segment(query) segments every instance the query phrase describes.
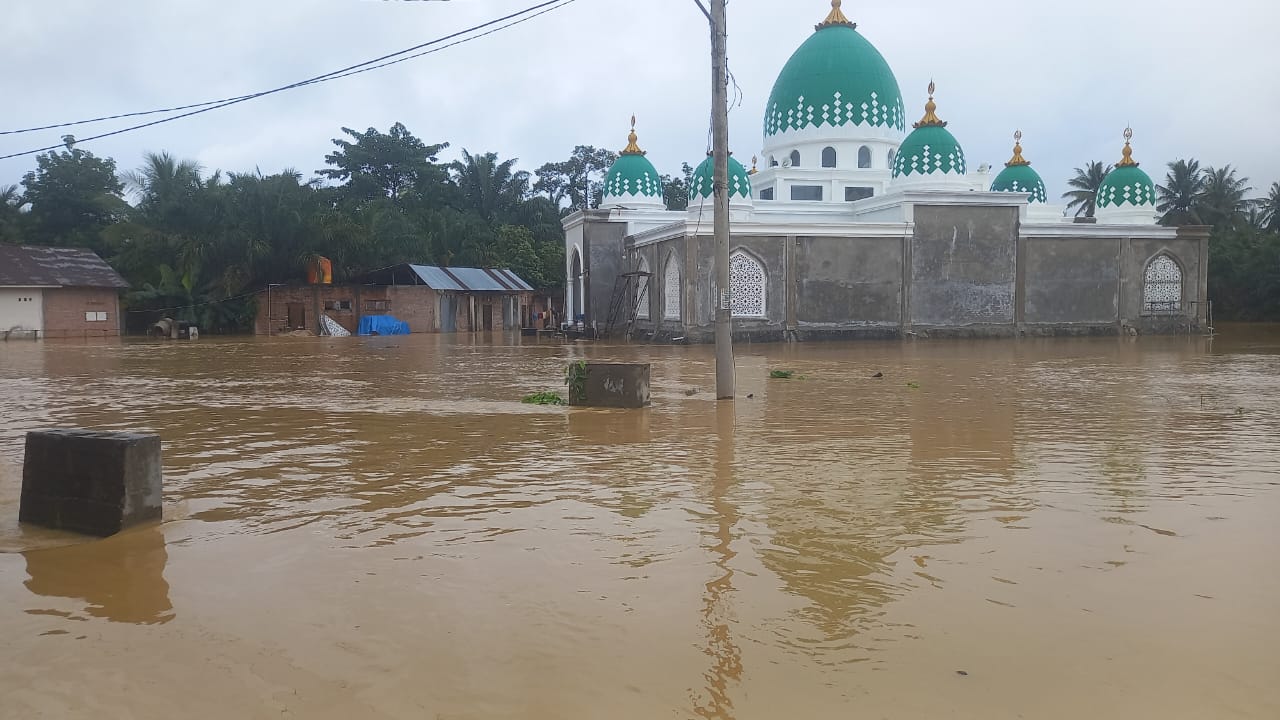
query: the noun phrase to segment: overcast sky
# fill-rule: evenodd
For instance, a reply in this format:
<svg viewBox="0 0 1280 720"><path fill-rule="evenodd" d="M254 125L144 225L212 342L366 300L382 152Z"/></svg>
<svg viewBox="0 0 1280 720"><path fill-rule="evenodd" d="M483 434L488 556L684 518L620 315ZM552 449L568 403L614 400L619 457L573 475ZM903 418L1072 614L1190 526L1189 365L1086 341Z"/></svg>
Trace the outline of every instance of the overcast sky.
<svg viewBox="0 0 1280 720"><path fill-rule="evenodd" d="M1159 183L1169 160L1193 156L1210 165L1235 164L1259 191L1280 179L1280 143L1275 142L1280 104L1277 0L1077 0L1058 2L1019 0L845 0L844 10L893 66L910 116L921 115L928 81L937 79L939 111L966 150L971 168L1008 161L1014 129L1023 129L1025 153L1057 196L1074 168L1090 160L1117 161L1126 123L1133 124L1135 156ZM343 127L385 129L398 120L426 142L450 142L449 160L463 148L519 158L523 170L566 158L577 143L622 149L631 113L638 115L641 144L662 173L678 173L681 162L698 163L707 150L710 84L707 22L691 0L577 0L559 10L488 37L383 70L293 91L80 146L132 169L147 151L166 150L215 170L273 172L292 167L311 177ZM536 0L376 1L372 0L5 0L0 28L0 130L197 102L271 88L386 54L535 4ZM782 65L829 11L829 0L730 0L729 59L743 99L731 112L731 146L744 162L760 150L764 102ZM127 124L116 122L22 135L0 135L0 155L55 144L65 131L82 138ZM15 183L36 163L29 157L0 161L0 186Z"/></svg>

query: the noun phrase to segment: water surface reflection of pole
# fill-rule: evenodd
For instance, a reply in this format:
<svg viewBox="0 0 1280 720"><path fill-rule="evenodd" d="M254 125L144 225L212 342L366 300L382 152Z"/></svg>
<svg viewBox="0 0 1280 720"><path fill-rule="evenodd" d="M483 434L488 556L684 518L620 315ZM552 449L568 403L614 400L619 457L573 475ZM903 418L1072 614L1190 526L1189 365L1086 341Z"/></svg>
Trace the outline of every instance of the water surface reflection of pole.
<svg viewBox="0 0 1280 720"><path fill-rule="evenodd" d="M739 519L738 510L728 497L734 487L735 417L733 404L717 404L715 409L716 431L716 454L711 478L710 497L711 519L715 525L711 549L717 576L706 583L701 618L706 635L706 647L704 651L713 662L704 676L706 683L706 698L694 698L694 712L699 717L717 720L732 720L733 703L729 693L731 684L735 686L740 682L743 669L741 651L732 638L730 601L734 590L732 560L738 555L732 548L733 531Z"/></svg>

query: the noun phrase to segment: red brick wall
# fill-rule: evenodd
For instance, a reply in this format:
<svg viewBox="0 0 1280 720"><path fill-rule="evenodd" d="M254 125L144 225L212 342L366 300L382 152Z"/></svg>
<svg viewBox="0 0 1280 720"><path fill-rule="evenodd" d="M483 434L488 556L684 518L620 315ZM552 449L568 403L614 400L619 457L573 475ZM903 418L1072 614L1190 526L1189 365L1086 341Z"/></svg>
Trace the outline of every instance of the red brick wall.
<svg viewBox="0 0 1280 720"><path fill-rule="evenodd" d="M44 337L53 339L60 338L86 338L119 337L121 324L118 292L113 289L67 288L43 290ZM106 321L86 321L85 312L106 312Z"/></svg>
<svg viewBox="0 0 1280 720"><path fill-rule="evenodd" d="M284 286L271 288L270 293L263 291L257 295L257 309L254 334L275 334L294 328L287 328L289 304L299 304L303 306L306 328L314 333L318 331L319 314L327 314L345 328L353 333L357 330L360 316L376 314L386 314L385 310L365 310L365 302L387 300L387 288L372 286L330 285L313 285L309 286ZM350 303L350 310L326 309L326 302L346 301Z"/></svg>
<svg viewBox="0 0 1280 720"><path fill-rule="evenodd" d="M384 312L408 324L412 333L439 333L440 325L437 318L438 304L436 291L424 286L393 286L385 288L390 302L390 309Z"/></svg>

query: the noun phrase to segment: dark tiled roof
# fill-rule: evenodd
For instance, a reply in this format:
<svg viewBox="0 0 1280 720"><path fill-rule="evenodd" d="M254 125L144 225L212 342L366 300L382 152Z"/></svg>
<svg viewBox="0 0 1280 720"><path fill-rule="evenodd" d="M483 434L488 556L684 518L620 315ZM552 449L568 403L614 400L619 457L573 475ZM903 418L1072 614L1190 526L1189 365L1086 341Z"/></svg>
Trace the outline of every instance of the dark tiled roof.
<svg viewBox="0 0 1280 720"><path fill-rule="evenodd" d="M24 245L20 246L0 245L0 287L62 287L127 288L128 284L117 272L91 250L79 248L66 248Z"/></svg>

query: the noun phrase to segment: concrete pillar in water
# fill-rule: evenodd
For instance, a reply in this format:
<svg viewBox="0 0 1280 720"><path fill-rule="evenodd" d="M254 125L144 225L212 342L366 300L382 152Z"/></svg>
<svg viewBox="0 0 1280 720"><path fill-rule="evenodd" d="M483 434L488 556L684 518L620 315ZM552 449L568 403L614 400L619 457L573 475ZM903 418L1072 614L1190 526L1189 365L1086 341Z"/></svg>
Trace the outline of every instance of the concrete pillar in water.
<svg viewBox="0 0 1280 720"><path fill-rule="evenodd" d="M574 406L628 408L641 408L650 405L650 363L576 363L569 368L569 405Z"/></svg>
<svg viewBox="0 0 1280 720"><path fill-rule="evenodd" d="M111 535L131 526L162 518L162 482L161 443L158 435L120 432L103 432L75 429L32 431L27 434L19 517L20 522L99 536Z"/></svg>

